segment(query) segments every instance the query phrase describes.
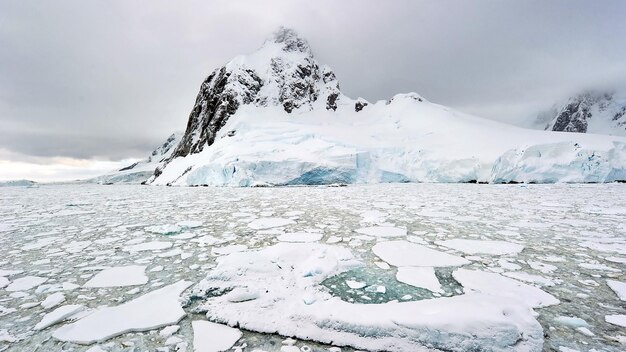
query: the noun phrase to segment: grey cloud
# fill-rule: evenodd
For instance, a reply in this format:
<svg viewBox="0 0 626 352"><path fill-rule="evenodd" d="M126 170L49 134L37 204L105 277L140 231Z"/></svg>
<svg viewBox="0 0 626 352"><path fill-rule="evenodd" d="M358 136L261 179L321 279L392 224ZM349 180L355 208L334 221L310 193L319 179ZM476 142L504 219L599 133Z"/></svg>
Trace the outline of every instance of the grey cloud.
<svg viewBox="0 0 626 352"><path fill-rule="evenodd" d="M517 122L533 117L537 110L572 90L607 80L626 81L626 25L623 19L626 3L622 1L430 1L225 1L162 1L4 1L0 5L0 147L19 153L37 156L98 157L114 160L129 157L143 157L173 131L183 129L200 83L209 72L238 54L253 51L279 25L292 26L309 40L319 60L333 67L346 94L371 100L386 99L398 92L416 91L432 101L490 118Z"/></svg>

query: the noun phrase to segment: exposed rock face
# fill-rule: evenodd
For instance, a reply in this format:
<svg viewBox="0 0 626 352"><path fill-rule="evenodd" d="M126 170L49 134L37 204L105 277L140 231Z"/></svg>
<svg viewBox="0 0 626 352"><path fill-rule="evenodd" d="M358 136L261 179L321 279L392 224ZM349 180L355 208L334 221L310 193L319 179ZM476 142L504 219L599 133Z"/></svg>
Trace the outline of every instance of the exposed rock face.
<svg viewBox="0 0 626 352"><path fill-rule="evenodd" d="M214 143L217 133L227 122L229 118L243 105L268 106L281 106L288 114L298 109L311 110L317 101L323 102L327 110L336 110L338 100L342 97L335 74L327 67L320 68L316 61L307 42L290 29L280 28L259 50L252 54L235 58L224 66L214 71L202 84L189 118L185 134L170 159L200 152L206 147Z"/></svg>
<svg viewBox="0 0 626 352"><path fill-rule="evenodd" d="M568 132L591 133L626 135L626 100L620 99L616 93L612 92L606 92L588 91L573 97L560 106L555 106L551 112L543 113L540 119L550 119L544 129L548 130Z"/></svg>

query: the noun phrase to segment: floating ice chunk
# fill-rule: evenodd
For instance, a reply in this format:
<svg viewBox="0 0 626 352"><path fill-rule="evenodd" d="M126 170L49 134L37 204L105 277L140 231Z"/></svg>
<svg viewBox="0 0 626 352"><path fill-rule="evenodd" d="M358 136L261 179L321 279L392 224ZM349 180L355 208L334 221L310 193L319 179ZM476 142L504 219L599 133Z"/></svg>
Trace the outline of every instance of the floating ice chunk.
<svg viewBox="0 0 626 352"><path fill-rule="evenodd" d="M604 264L598 263L579 263L579 267L581 267L587 269L603 271L614 272L621 272L621 270L616 268L611 267Z"/></svg>
<svg viewBox="0 0 626 352"><path fill-rule="evenodd" d="M401 237L407 235L407 229L399 228L391 226L375 226L373 227L369 227L357 229L356 228L355 232L371 236L384 238L387 237Z"/></svg>
<svg viewBox="0 0 626 352"><path fill-rule="evenodd" d="M470 263L467 259L431 249L422 245L417 244L406 241L390 241L378 243L372 247L373 252L379 257L386 262L397 267L408 266L440 267L465 265Z"/></svg>
<svg viewBox="0 0 626 352"><path fill-rule="evenodd" d="M525 272L508 272L503 274L508 277L523 281L537 284L541 286L553 286L556 284L551 280L542 276L530 274Z"/></svg>
<svg viewBox="0 0 626 352"><path fill-rule="evenodd" d="M187 221L182 221L177 223L176 225L182 228L197 228L202 226L204 222L200 221L189 220Z"/></svg>
<svg viewBox="0 0 626 352"><path fill-rule="evenodd" d="M495 296L507 297L519 300L529 307L538 308L558 304L560 301L548 293L536 287L525 284L516 280L505 277L499 274L480 271L475 271L464 269L458 269L453 272L453 276L464 288L466 292L473 291L489 294Z"/></svg>
<svg viewBox="0 0 626 352"><path fill-rule="evenodd" d="M172 235L177 233L181 231L182 227L178 225L174 225L168 224L170 225L164 225L150 226L145 228L145 231L152 233L164 235Z"/></svg>
<svg viewBox="0 0 626 352"><path fill-rule="evenodd" d="M161 337L165 337L166 338L176 333L180 328L180 326L178 325L169 325L171 326L167 326L160 331L159 334Z"/></svg>
<svg viewBox="0 0 626 352"><path fill-rule="evenodd" d="M50 295L42 302L41 301L41 306L46 309L48 309L56 306L65 301L65 297L63 293L59 292L57 292Z"/></svg>
<svg viewBox="0 0 626 352"><path fill-rule="evenodd" d="M65 305L57 308L49 313L46 314L39 323L35 325L34 330L41 330L53 325L66 319L85 309L83 305Z"/></svg>
<svg viewBox="0 0 626 352"><path fill-rule="evenodd" d="M431 267L399 267L395 278L399 281L415 287L424 288L430 291L438 293L442 293L444 292L437 277L436 277L434 269Z"/></svg>
<svg viewBox="0 0 626 352"><path fill-rule="evenodd" d="M201 321L192 321L192 325L194 336L193 338L194 352L216 352L225 351L229 349L241 338L242 334L240 330L220 324L199 320Z"/></svg>
<svg viewBox="0 0 626 352"><path fill-rule="evenodd" d="M5 277L0 276L0 288L3 288L9 285L10 281L10 280Z"/></svg>
<svg viewBox="0 0 626 352"><path fill-rule="evenodd" d="M181 233L179 234L169 236L170 239L177 240L183 240L190 239L196 237L196 233L186 232L185 233Z"/></svg>
<svg viewBox="0 0 626 352"><path fill-rule="evenodd" d="M352 280L346 280L345 282L347 286L351 288L352 289L359 289L363 288L368 285L366 283Z"/></svg>
<svg viewBox="0 0 626 352"><path fill-rule="evenodd" d="M342 241L342 237L336 236L331 236L327 239L326 243L331 244L338 243Z"/></svg>
<svg viewBox="0 0 626 352"><path fill-rule="evenodd" d="M13 343L18 341L18 340L15 336L11 335L7 329L0 329L0 342Z"/></svg>
<svg viewBox="0 0 626 352"><path fill-rule="evenodd" d="M297 232L293 233L286 233L281 235L276 238L282 242L315 242L320 241L324 234L319 233Z"/></svg>
<svg viewBox="0 0 626 352"><path fill-rule="evenodd" d="M26 291L31 289L42 284L49 279L41 277L33 276L27 276L15 280L9 284L6 288L7 291Z"/></svg>
<svg viewBox="0 0 626 352"><path fill-rule="evenodd" d="M585 327L579 327L575 330L581 333L586 336L594 336L596 335L587 328Z"/></svg>
<svg viewBox="0 0 626 352"><path fill-rule="evenodd" d="M453 240L438 241L434 242L439 245L457 250L467 254L482 254L501 255L518 253L523 250L524 246L517 244L505 241L481 240L457 239L451 239Z"/></svg>
<svg viewBox="0 0 626 352"><path fill-rule="evenodd" d="M375 261L374 264L381 269L386 270L390 269L390 267L388 263L380 261Z"/></svg>
<svg viewBox="0 0 626 352"><path fill-rule="evenodd" d="M173 324L177 322L186 315L180 304L179 295L193 283L186 281L180 281L176 283L151 292L118 306L102 308L73 323L64 326L58 329L53 333L53 337L62 341L69 341L81 344L89 344L102 341L129 332L149 330Z"/></svg>
<svg viewBox="0 0 626 352"><path fill-rule="evenodd" d="M529 260L527 262L532 269L540 271L543 273L549 274L557 269L557 267L553 265Z"/></svg>
<svg viewBox="0 0 626 352"><path fill-rule="evenodd" d="M606 315L605 317L605 321L611 324L626 328L626 315Z"/></svg>
<svg viewBox="0 0 626 352"><path fill-rule="evenodd" d="M0 269L0 277L8 277L13 276L19 274L23 272L22 270L10 270Z"/></svg>
<svg viewBox="0 0 626 352"><path fill-rule="evenodd" d="M129 252L150 251L167 249L172 247L172 242L158 241L152 241L154 242L149 242L123 247L123 250Z"/></svg>
<svg viewBox="0 0 626 352"><path fill-rule="evenodd" d="M607 284L616 294L622 301L626 301L626 283L614 280L607 280Z"/></svg>
<svg viewBox="0 0 626 352"><path fill-rule="evenodd" d="M500 259L499 261L498 259L498 264L499 264L501 268L513 271L522 269L521 268L521 266L517 264L513 263L510 262L504 259Z"/></svg>
<svg viewBox="0 0 626 352"><path fill-rule="evenodd" d="M610 262L624 264L626 264L626 257L616 257L612 256L614 257L606 257L605 259Z"/></svg>
<svg viewBox="0 0 626 352"><path fill-rule="evenodd" d="M215 247L211 249L211 254L215 256L219 256L226 255L233 253L240 252L247 250L248 247L245 245L240 245L242 244L238 245L232 245L221 247Z"/></svg>
<svg viewBox="0 0 626 352"><path fill-rule="evenodd" d="M114 267L103 270L97 274L86 283L85 283L84 287L118 287L140 285L144 284L148 282L148 278L145 274L146 266L141 266L131 265L129 266Z"/></svg>
<svg viewBox="0 0 626 352"><path fill-rule="evenodd" d="M555 318L555 321L563 325L564 325L575 328L582 327L589 327L589 324L584 320L578 317L559 316Z"/></svg>
<svg viewBox="0 0 626 352"><path fill-rule="evenodd" d="M247 225L251 228L257 230L265 229L289 225L295 223L292 219L278 218L270 217L268 218L260 218L252 221Z"/></svg>

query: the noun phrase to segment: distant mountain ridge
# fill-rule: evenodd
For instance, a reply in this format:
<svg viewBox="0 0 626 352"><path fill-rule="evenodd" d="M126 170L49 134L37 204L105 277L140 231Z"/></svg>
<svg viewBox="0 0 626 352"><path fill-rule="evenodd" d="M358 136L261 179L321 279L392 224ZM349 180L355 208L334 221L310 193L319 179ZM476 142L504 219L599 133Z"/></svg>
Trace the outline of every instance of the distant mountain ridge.
<svg viewBox="0 0 626 352"><path fill-rule="evenodd" d="M155 169L162 164L169 158L180 141L183 132L177 132L170 135L162 145L158 147L146 158L124 167L120 169L98 177L88 180L90 182L105 184L138 184L144 182L153 175Z"/></svg>
<svg viewBox="0 0 626 352"><path fill-rule="evenodd" d="M626 94L613 91L607 91L589 90L571 97L565 101L554 105L551 109L540 114L538 118L538 123L545 124L544 129L554 131L586 133L591 133L626 136Z"/></svg>

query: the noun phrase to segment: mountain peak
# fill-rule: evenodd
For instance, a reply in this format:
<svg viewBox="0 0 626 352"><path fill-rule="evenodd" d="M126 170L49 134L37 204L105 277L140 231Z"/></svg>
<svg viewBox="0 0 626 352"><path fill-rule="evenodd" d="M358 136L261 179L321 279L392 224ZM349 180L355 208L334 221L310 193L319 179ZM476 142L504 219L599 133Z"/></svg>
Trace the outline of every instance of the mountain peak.
<svg viewBox="0 0 626 352"><path fill-rule="evenodd" d="M271 43L282 44L284 51L289 52L295 52L310 53L311 51L308 42L304 38L300 37L296 31L290 28L285 27L281 26L272 34L271 38L266 41Z"/></svg>

